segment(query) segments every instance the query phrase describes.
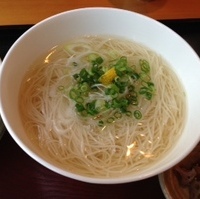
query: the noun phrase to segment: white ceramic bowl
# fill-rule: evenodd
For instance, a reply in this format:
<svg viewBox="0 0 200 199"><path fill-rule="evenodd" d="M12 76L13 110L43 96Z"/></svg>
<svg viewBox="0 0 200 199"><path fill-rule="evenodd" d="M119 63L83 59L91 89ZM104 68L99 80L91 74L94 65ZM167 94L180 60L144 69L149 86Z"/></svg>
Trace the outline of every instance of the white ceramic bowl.
<svg viewBox="0 0 200 199"><path fill-rule="evenodd" d="M200 108L199 104L200 100L200 92L197 91L200 86L200 61L198 56L188 44L177 34L162 24L152 19L139 14L123 10L108 8L84 8L65 12L49 18L35 25L19 38L9 50L2 64L0 73L1 77L0 82L1 87L0 90L1 106L0 108L3 120L8 130L13 138L24 151L30 156L44 166L62 175L82 181L94 183L103 183L107 184L114 183L121 183L140 180L153 176L166 170L176 164L190 152L198 142L200 137ZM186 124L181 137L174 148L164 157L158 162L147 169L137 174L115 178L101 179L77 175L68 171L61 169L57 165L47 158L42 156L40 152L28 138L23 128L18 107L18 99L20 84L28 66L38 57L55 45L66 41L75 37L94 34L97 35L102 34L106 34L119 36L139 42L144 44L160 54L170 63L180 78L185 88L188 102L188 112Z"/></svg>
<svg viewBox="0 0 200 199"><path fill-rule="evenodd" d="M1 118L1 115L0 117L0 139L1 139L4 133L5 129L3 122ZM1 68L1 64L2 62L0 58L0 60L0 66Z"/></svg>

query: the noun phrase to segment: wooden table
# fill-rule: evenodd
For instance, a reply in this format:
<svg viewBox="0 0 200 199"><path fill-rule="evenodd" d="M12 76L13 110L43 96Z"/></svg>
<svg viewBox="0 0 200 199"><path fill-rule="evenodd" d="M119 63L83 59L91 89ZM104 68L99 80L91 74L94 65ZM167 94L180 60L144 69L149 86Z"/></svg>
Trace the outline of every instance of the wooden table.
<svg viewBox="0 0 200 199"><path fill-rule="evenodd" d="M134 11L135 10L153 18L160 20L173 19L189 19L200 18L200 0L154 0L147 3L143 5L143 9L136 9L138 8L134 1L140 1L138 0L55 0L14 0L2 0L0 3L0 25L12 25L33 24L37 23L45 18L50 16L67 10L86 7L112 7L125 9Z"/></svg>
<svg viewBox="0 0 200 199"><path fill-rule="evenodd" d="M164 199L164 196L160 187L157 175L148 179L136 182L114 185L103 185L83 183L57 174L47 169L32 159L16 144L7 131L6 131L3 137L0 141L0 199L13 199L17 198L24 199L65 199L131 199L144 199L148 198L157 199ZM184 21L177 21L162 21L166 25L170 27L188 41L195 51L200 55L200 20ZM31 26L0 26L0 57L3 58L10 47L19 36Z"/></svg>
<svg viewBox="0 0 200 199"><path fill-rule="evenodd" d="M17 198L24 199L72 199L130 199L144 199L148 198L157 199L165 199L158 181L158 175L148 179L136 182L114 185L103 185L83 183L69 178L64 177L47 169L32 159L16 144L7 131L6 131L3 137L0 141L0 199L13 199ZM133 0L101 0L97 1L85 0L73 0L75 1L59 0L54 1L52 0L35 0L31 1L25 0L4 0L0 2L0 57L3 59L9 48L19 36L33 25L43 19L57 13L76 8L101 6L123 8L123 9L134 10ZM200 55L200 0L155 0L141 12L160 21L174 30L190 43L196 52Z"/></svg>

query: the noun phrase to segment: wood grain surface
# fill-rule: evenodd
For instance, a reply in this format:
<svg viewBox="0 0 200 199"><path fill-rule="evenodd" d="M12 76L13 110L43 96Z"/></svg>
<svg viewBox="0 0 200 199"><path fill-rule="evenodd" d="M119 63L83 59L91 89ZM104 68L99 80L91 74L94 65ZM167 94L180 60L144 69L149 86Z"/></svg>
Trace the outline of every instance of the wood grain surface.
<svg viewBox="0 0 200 199"><path fill-rule="evenodd" d="M141 2L142 0L100 0L96 1L94 0L76 0L72 1L68 0L36 0L32 1L22 0L4 0L0 2L0 25L15 25L34 24L48 17L58 13L73 9L88 7L107 7L120 8L124 9L138 12L151 17L158 20L175 19L193 19L200 18L200 0L153 0L145 2Z"/></svg>

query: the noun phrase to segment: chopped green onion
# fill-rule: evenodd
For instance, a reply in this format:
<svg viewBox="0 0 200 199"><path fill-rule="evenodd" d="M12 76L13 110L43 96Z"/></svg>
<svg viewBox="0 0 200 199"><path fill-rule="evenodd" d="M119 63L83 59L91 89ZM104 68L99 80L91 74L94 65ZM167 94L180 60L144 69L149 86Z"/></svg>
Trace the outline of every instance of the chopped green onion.
<svg viewBox="0 0 200 199"><path fill-rule="evenodd" d="M81 112L85 110L84 106L82 105L84 104L80 104L78 102L75 106L78 112Z"/></svg>
<svg viewBox="0 0 200 199"><path fill-rule="evenodd" d="M145 82L147 82L151 80L151 78L148 74L143 72L144 73L140 73L140 79Z"/></svg>
<svg viewBox="0 0 200 199"><path fill-rule="evenodd" d="M63 86L59 86L58 89L60 91L62 91L66 88Z"/></svg>
<svg viewBox="0 0 200 199"><path fill-rule="evenodd" d="M127 107L122 107L124 106L120 107L120 111L123 113L126 113L127 111Z"/></svg>
<svg viewBox="0 0 200 199"><path fill-rule="evenodd" d="M92 53L88 56L88 60L92 63L93 67L94 65L98 65L102 64L104 60L102 60L104 59L97 54L93 53Z"/></svg>
<svg viewBox="0 0 200 199"><path fill-rule="evenodd" d="M140 62L139 63L141 67L141 70L145 73L149 73L150 69L150 68L149 64L146 60L142 59L138 61Z"/></svg>
<svg viewBox="0 0 200 199"><path fill-rule="evenodd" d="M133 85L129 85L128 87L128 91L131 92L132 92L136 89L135 88Z"/></svg>
<svg viewBox="0 0 200 199"><path fill-rule="evenodd" d="M97 100L93 100L92 102L86 104L86 107L87 113L93 116L98 114L99 113L98 110L97 110L95 105L96 101Z"/></svg>
<svg viewBox="0 0 200 199"><path fill-rule="evenodd" d="M141 77L140 76L138 73L134 72L131 74L131 78L135 80L137 80Z"/></svg>
<svg viewBox="0 0 200 199"><path fill-rule="evenodd" d="M135 92L131 93L132 94L129 93L126 97L126 98L129 102L129 104L136 105L138 105L138 100L137 93Z"/></svg>
<svg viewBox="0 0 200 199"><path fill-rule="evenodd" d="M80 84L80 88L82 92L85 92L89 90L89 86L88 83L84 82L81 86Z"/></svg>
<svg viewBox="0 0 200 199"><path fill-rule="evenodd" d="M88 115L87 110L84 110L80 112L80 115L83 117L87 117Z"/></svg>
<svg viewBox="0 0 200 199"><path fill-rule="evenodd" d="M121 119L122 115L121 113L117 111L117 112L114 113L115 118L119 119L120 117Z"/></svg>
<svg viewBox="0 0 200 199"><path fill-rule="evenodd" d="M147 100L151 100L153 95L155 91L155 87L153 83L151 82L144 82L142 83L143 87L140 88L139 93L143 95L144 95Z"/></svg>
<svg viewBox="0 0 200 199"><path fill-rule="evenodd" d="M131 111L127 111L125 114L130 117L132 115Z"/></svg>
<svg viewBox="0 0 200 199"><path fill-rule="evenodd" d="M69 93L70 98L74 100L78 97L79 97L79 92L78 94L77 90L73 89L71 89Z"/></svg>
<svg viewBox="0 0 200 199"><path fill-rule="evenodd" d="M116 79L114 83L115 83L115 84L119 89L119 93L123 93L125 90L125 88L129 85L125 82L121 82L119 77L118 79Z"/></svg>
<svg viewBox="0 0 200 199"><path fill-rule="evenodd" d="M129 105L129 101L125 98L121 98L120 102L121 106L126 107Z"/></svg>
<svg viewBox="0 0 200 199"><path fill-rule="evenodd" d="M88 60L91 62L95 60L96 59L98 59L96 58L100 56L99 55L94 53L92 53L88 55Z"/></svg>
<svg viewBox="0 0 200 199"><path fill-rule="evenodd" d="M146 91L145 96L147 100L151 100L152 98L152 93L148 92L147 93Z"/></svg>
<svg viewBox="0 0 200 199"><path fill-rule="evenodd" d="M75 101L78 103L83 103L84 101L85 100L81 97L77 97L76 99L75 97Z"/></svg>
<svg viewBox="0 0 200 199"><path fill-rule="evenodd" d="M98 123L98 126L103 127L104 125L104 123L101 119Z"/></svg>
<svg viewBox="0 0 200 199"><path fill-rule="evenodd" d="M112 100L111 107L115 109L116 108L120 108L121 106L120 100L116 98Z"/></svg>
<svg viewBox="0 0 200 199"><path fill-rule="evenodd" d="M73 66L78 66L77 62L73 62L73 64L72 62Z"/></svg>
<svg viewBox="0 0 200 199"><path fill-rule="evenodd" d="M110 87L105 89L105 95L109 95L113 98L116 98L118 96L119 92L119 88L114 84L113 83Z"/></svg>
<svg viewBox="0 0 200 199"><path fill-rule="evenodd" d="M113 106L112 105L111 101L105 101L105 108L109 109Z"/></svg>
<svg viewBox="0 0 200 199"><path fill-rule="evenodd" d="M137 119L141 119L142 118L142 114L139 110L135 110L134 113L135 118Z"/></svg>
<svg viewBox="0 0 200 199"><path fill-rule="evenodd" d="M155 88L154 83L151 82L147 82L149 90L152 92L156 91L155 90Z"/></svg>
<svg viewBox="0 0 200 199"><path fill-rule="evenodd" d="M121 76L126 73L127 67L127 58L125 57L121 57L117 62L115 65L115 69L118 76Z"/></svg>
<svg viewBox="0 0 200 199"><path fill-rule="evenodd" d="M98 57L93 61L93 65L99 65L103 63L103 58L102 57Z"/></svg>
<svg viewBox="0 0 200 199"><path fill-rule="evenodd" d="M80 116L98 118L102 118L98 122L98 126L105 126L105 123L112 123L116 120L122 118L124 114L130 117L133 116L137 119L142 119L142 113L138 110L131 112L130 110L134 107L138 106L140 98L144 98L150 101L154 95L156 90L154 84L151 79L150 74L150 66L148 62L144 59L139 59L139 65L133 67L129 67L127 57L122 56L121 58L110 61L110 65L104 64L104 59L97 54L92 53L88 56L89 66L92 68L82 68L79 73L74 74L73 76L75 80L75 85L69 92L69 96L75 103L75 107L77 112ZM104 85L101 81L101 77L107 73L112 68L115 74L113 80ZM93 95L99 94L104 97L98 98L98 97L92 100L88 98ZM65 86L59 86L57 90L61 91L65 90ZM109 110L113 111L109 117L106 116L106 114ZM76 66L77 62L73 62L74 66Z"/></svg>
<svg viewBox="0 0 200 199"><path fill-rule="evenodd" d="M95 103L95 107L98 112L100 112L104 110L105 110L106 106L105 108L105 101L102 99L97 99Z"/></svg>
<svg viewBox="0 0 200 199"><path fill-rule="evenodd" d="M76 81L79 77L79 74L74 74L73 76Z"/></svg>
<svg viewBox="0 0 200 199"><path fill-rule="evenodd" d="M113 117L109 117L107 120L108 123L113 123L115 121Z"/></svg>
<svg viewBox="0 0 200 199"><path fill-rule="evenodd" d="M140 94L146 94L148 92L148 88L146 87L141 87L139 91Z"/></svg>
<svg viewBox="0 0 200 199"><path fill-rule="evenodd" d="M90 75L84 67L80 72L79 76L80 74L80 76L83 80L87 80Z"/></svg>

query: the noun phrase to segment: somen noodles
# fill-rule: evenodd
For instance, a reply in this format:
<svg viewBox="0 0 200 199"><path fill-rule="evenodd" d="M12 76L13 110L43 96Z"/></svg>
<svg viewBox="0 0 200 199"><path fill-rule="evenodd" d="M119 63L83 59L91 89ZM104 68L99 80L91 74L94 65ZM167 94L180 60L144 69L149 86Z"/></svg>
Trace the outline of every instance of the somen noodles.
<svg viewBox="0 0 200 199"><path fill-rule="evenodd" d="M73 172L87 176L106 177L113 177L141 171L161 158L172 148L182 131L186 112L186 97L182 86L178 78L164 59L151 50L138 43L127 41L121 38L102 36L86 36L52 48L50 52L38 59L31 67L25 76L21 86L20 103L21 114L25 129L31 140L49 157L59 163L61 167Z"/></svg>

